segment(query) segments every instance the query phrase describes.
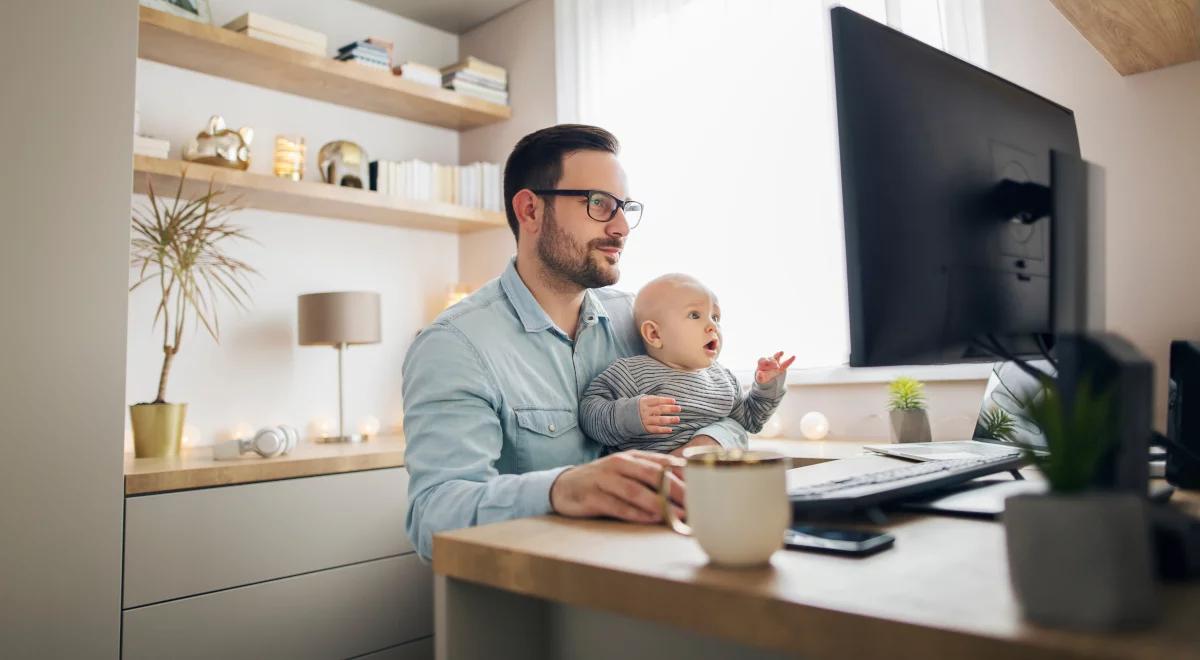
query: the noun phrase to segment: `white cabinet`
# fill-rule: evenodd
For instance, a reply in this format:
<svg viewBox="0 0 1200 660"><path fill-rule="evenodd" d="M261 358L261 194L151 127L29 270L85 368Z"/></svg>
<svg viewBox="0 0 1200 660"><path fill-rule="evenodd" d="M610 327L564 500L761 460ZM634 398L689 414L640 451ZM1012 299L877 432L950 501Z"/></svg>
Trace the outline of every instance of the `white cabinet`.
<svg viewBox="0 0 1200 660"><path fill-rule="evenodd" d="M408 644L433 635L431 571L414 553L403 532L408 474L401 467L129 497L126 506L122 657L127 658L341 658L377 652L408 658L432 657L421 650L432 644Z"/></svg>

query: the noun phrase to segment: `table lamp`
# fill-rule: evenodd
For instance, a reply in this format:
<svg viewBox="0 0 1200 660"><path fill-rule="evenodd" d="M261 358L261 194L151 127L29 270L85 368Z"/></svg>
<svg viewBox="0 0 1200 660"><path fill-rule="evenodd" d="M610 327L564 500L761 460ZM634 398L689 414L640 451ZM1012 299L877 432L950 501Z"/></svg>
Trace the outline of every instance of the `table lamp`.
<svg viewBox="0 0 1200 660"><path fill-rule="evenodd" d="M318 438L318 442L361 442L364 437L359 434L346 435L345 428L343 375L344 354L349 345L380 343L381 338L381 298L378 292L352 291L303 294L298 297L298 343L303 346L332 346L338 349L338 435Z"/></svg>

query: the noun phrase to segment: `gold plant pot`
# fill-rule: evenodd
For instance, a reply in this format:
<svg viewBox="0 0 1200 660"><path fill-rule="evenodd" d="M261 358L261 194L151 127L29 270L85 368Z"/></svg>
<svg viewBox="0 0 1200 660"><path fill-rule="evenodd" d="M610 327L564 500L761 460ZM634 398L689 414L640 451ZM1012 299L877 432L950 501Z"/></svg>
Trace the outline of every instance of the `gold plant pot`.
<svg viewBox="0 0 1200 660"><path fill-rule="evenodd" d="M183 431L186 414L187 404L155 403L143 403L129 406L134 440L135 456L139 458L178 456L180 452Z"/></svg>

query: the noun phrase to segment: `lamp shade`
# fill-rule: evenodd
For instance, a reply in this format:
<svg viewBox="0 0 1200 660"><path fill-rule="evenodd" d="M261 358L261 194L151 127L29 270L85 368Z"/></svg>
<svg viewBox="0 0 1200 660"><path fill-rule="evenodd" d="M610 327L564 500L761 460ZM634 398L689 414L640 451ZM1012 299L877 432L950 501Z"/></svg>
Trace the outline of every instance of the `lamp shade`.
<svg viewBox="0 0 1200 660"><path fill-rule="evenodd" d="M353 291L304 294L298 297L298 343L302 346L377 343L381 342L381 298L378 292Z"/></svg>

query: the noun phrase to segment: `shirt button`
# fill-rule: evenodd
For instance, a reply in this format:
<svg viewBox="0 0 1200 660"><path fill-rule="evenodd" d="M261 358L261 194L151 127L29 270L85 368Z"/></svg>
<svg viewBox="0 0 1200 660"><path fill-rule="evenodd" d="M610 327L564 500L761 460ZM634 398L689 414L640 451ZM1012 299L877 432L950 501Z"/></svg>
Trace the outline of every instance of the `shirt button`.
<svg viewBox="0 0 1200 660"><path fill-rule="evenodd" d="M548 427L548 431L550 432L554 432L556 428L554 424L550 424Z"/></svg>

